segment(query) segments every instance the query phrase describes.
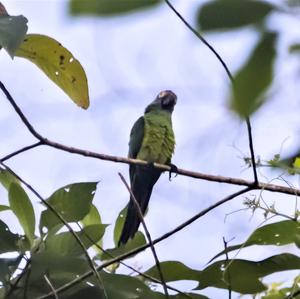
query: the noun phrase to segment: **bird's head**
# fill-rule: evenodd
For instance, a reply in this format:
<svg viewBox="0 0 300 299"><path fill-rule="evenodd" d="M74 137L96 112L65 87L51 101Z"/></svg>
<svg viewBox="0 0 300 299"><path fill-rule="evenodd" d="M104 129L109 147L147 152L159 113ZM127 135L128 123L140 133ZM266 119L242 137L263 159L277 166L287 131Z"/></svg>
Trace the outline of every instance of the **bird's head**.
<svg viewBox="0 0 300 299"><path fill-rule="evenodd" d="M177 97L174 92L173 92L169 90L165 90L160 92L155 99L146 109L145 113L149 112L153 110L160 109L168 111L171 113L172 113L177 102Z"/></svg>

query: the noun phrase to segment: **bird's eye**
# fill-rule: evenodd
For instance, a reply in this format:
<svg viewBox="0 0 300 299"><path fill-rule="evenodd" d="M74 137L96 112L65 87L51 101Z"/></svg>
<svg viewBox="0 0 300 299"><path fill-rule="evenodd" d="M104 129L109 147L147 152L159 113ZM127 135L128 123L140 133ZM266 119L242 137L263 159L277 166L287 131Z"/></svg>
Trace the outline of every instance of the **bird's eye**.
<svg viewBox="0 0 300 299"><path fill-rule="evenodd" d="M167 93L164 91L163 91L159 93L158 98L162 98L166 96Z"/></svg>

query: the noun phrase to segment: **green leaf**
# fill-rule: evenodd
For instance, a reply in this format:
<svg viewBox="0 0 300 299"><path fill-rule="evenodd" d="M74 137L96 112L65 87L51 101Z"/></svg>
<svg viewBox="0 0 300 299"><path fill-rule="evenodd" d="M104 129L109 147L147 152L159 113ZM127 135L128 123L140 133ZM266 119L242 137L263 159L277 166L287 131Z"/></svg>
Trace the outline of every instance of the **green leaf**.
<svg viewBox="0 0 300 299"><path fill-rule="evenodd" d="M145 284L139 280L139 279L124 275L116 274L103 273L101 276L103 280L107 294L108 299L133 299L131 298L138 299L164 299L165 297L160 293L154 292Z"/></svg>
<svg viewBox="0 0 300 299"><path fill-rule="evenodd" d="M4 285L8 283L9 283L11 277L17 268L22 258L22 255L20 255L15 258L0 258L0 280Z"/></svg>
<svg viewBox="0 0 300 299"><path fill-rule="evenodd" d="M19 184L19 183L18 179L7 170L3 169L0 166L0 182L8 191L11 183L15 183Z"/></svg>
<svg viewBox="0 0 300 299"><path fill-rule="evenodd" d="M76 222L81 220L90 212L92 201L93 200L97 185L97 182L88 182L86 183L76 183L65 186L59 189L52 194L47 200L50 205L68 222ZM48 209L43 211L41 215L40 226L40 230L42 233L44 226L49 230L61 223L60 219L50 210Z"/></svg>
<svg viewBox="0 0 300 299"><path fill-rule="evenodd" d="M236 29L246 25L251 25L256 24L263 21L272 11L276 8L269 3L261 1L245 0L218 0L205 3L199 10L197 18L198 24L202 30L215 30Z"/></svg>
<svg viewBox="0 0 300 299"><path fill-rule="evenodd" d="M298 43L296 44L292 44L289 48L289 52L295 54L293 53L298 54L300 53L300 44Z"/></svg>
<svg viewBox="0 0 300 299"><path fill-rule="evenodd" d="M231 92L231 108L243 118L247 117L258 109L267 98L264 94L272 82L273 76L273 64L276 52L275 51L275 44L277 37L276 33L269 33L264 34L246 63L238 72L235 77Z"/></svg>
<svg viewBox="0 0 300 299"><path fill-rule="evenodd" d="M123 208L119 214L115 223L114 232L114 242L116 247L118 246L118 242L120 238L121 234L124 224L127 212L127 206L129 205L126 205L125 208Z"/></svg>
<svg viewBox="0 0 300 299"><path fill-rule="evenodd" d="M67 255L72 256L82 256L84 253L82 248L78 242L72 234L68 231L69 232L65 232L55 235L49 235L46 241L46 250L50 252L56 252L62 255L67 256ZM98 242L103 236L107 225L101 224L95 224L97 225L92 225L84 227L81 231L77 232L76 233L85 247L87 249Z"/></svg>
<svg viewBox="0 0 300 299"><path fill-rule="evenodd" d="M116 257L134 249L143 245L146 244L145 236L139 231L135 234L134 238L129 240L126 244L119 247L118 246L112 249L106 249L106 252L104 252L100 255L100 259L102 260L111 259L112 257ZM130 256L131 259L134 256Z"/></svg>
<svg viewBox="0 0 300 299"><path fill-rule="evenodd" d="M81 220L81 224L82 222L83 226L87 226L95 224L102 224L101 217L98 210L97 209L92 203L91 206L89 213Z"/></svg>
<svg viewBox="0 0 300 299"><path fill-rule="evenodd" d="M257 262L239 259L219 261L209 266L200 273L198 289L203 289L207 287L214 287L228 289L228 272L230 275L230 285L232 290L244 294L252 294L261 292L267 289L265 285L261 282L261 278L276 272L291 270L300 270L300 258L294 255L286 253L282 253ZM231 265L226 268L227 264Z"/></svg>
<svg viewBox="0 0 300 299"><path fill-rule="evenodd" d="M257 229L256 229L246 241L246 242L236 245L227 247L227 250L224 250L219 253L210 260L209 263L218 257L226 253L239 249L254 245L271 245L280 246L289 244L293 243L297 244L297 243L300 238L300 222L296 221L289 220L285 220L279 222L268 224Z"/></svg>
<svg viewBox="0 0 300 299"><path fill-rule="evenodd" d="M5 205L0 205L0 213L1 211L10 210L10 207Z"/></svg>
<svg viewBox="0 0 300 299"><path fill-rule="evenodd" d="M162 272L166 282L184 280L189 280L198 281L200 285L195 289L200 290L209 287L228 289L228 272L230 275L230 284L231 290L243 294L254 294L266 290L266 286L261 282L261 278L276 272L300 269L300 258L295 255L285 253L283 254L279 254L257 262L239 259L218 261L207 267L202 271L194 270L178 262L162 262L161 265ZM145 273L155 278L159 279L159 275L156 266L154 266ZM226 265L230 265L227 268Z"/></svg>
<svg viewBox="0 0 300 299"><path fill-rule="evenodd" d="M89 100L87 80L85 72L79 61L65 48L57 41L54 39L44 35L34 34L29 34L25 36L24 41L14 55L20 57L27 59L38 66L52 81L56 84L80 107L86 109L89 107Z"/></svg>
<svg viewBox="0 0 300 299"><path fill-rule="evenodd" d="M101 217L96 207L92 204L89 212L81 221L84 227L91 225L102 224ZM96 252L102 252L103 245L102 238L101 240L97 242L93 248Z"/></svg>
<svg viewBox="0 0 300 299"><path fill-rule="evenodd" d="M13 59L14 56L16 51L23 41L28 28L27 25L28 20L23 16L22 15L18 16L0 15L0 50L2 46Z"/></svg>
<svg viewBox="0 0 300 299"><path fill-rule="evenodd" d="M191 280L198 281L199 276L201 275L201 271L195 270L188 267L182 263L177 261L165 261L167 262L162 262L160 263L163 275L166 282L185 280ZM155 278L160 279L160 277L156 265L145 272L148 275Z"/></svg>
<svg viewBox="0 0 300 299"><path fill-rule="evenodd" d="M31 244L33 244L35 227L35 217L33 207L31 202L29 198L26 193L21 186L15 183L11 183L9 190L9 201L10 207L18 219L18 220L24 231L24 232Z"/></svg>
<svg viewBox="0 0 300 299"><path fill-rule="evenodd" d="M1 239L0 246L0 254L8 252L18 251L19 250L18 246L18 242L20 238L18 234L15 234L10 231L8 227L4 222L0 220L0 241Z"/></svg>
<svg viewBox="0 0 300 299"><path fill-rule="evenodd" d="M71 0L70 5L70 12L75 15L79 14L100 15L98 16L114 15L132 12L138 10L152 7L162 2L162 0L132 0L128 1L120 0L84 0L86 1L78 0Z"/></svg>

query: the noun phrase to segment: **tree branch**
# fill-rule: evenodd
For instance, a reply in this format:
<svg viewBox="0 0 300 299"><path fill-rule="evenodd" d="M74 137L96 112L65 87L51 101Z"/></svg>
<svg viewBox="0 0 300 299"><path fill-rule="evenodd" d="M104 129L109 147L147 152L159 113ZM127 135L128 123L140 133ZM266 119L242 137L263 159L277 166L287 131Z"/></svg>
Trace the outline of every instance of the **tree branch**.
<svg viewBox="0 0 300 299"><path fill-rule="evenodd" d="M31 145L27 146L24 147L9 154L2 158L1 157L1 162L3 162L19 154L34 148L39 146L43 144L41 143L43 142L39 141Z"/></svg>
<svg viewBox="0 0 300 299"><path fill-rule="evenodd" d="M1 81L0 82L0 87L5 94L7 98L14 108L16 112L30 132L40 141L40 145L45 145L67 152L84 156L98 159L108 161L129 164L142 165L146 165L149 163L146 161L116 156L98 153L85 150L64 145L50 140L44 137L37 132L30 123L25 116L14 100ZM300 189L296 189L288 187L277 185L258 182L258 184L255 184L251 181L236 178L213 175L192 171L182 169L178 169L177 173L181 175L193 178L198 179L209 181L243 186L253 186L254 184L255 189L265 190L273 192L277 192L292 195L300 195ZM154 167L164 171L171 171L171 166L155 163L154 163ZM25 150L21 148L20 152L24 152ZM3 158L8 160L7 156Z"/></svg>

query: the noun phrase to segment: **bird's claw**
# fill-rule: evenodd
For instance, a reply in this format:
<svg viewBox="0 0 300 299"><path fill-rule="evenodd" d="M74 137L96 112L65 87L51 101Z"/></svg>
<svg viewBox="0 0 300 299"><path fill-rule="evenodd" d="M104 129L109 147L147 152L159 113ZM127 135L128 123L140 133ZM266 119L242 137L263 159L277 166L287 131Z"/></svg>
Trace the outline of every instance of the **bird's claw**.
<svg viewBox="0 0 300 299"><path fill-rule="evenodd" d="M173 180L172 179L172 173L175 173L175 177L174 175L175 178L178 174L178 170L177 166L173 164L169 164L170 168L169 173L169 181Z"/></svg>

